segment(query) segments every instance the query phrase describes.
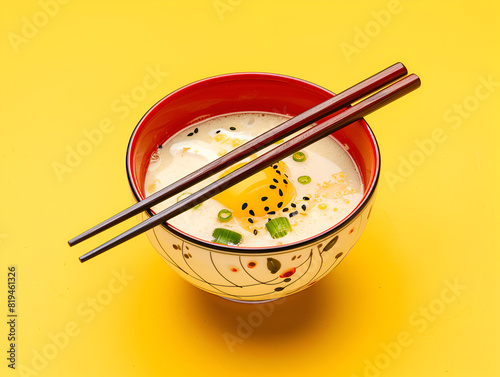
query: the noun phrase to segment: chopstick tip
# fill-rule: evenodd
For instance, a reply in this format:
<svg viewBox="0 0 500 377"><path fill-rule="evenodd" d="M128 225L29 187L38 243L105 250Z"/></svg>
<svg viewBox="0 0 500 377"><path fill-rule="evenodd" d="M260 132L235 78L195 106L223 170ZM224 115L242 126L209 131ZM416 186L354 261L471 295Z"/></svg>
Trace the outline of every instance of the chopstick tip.
<svg viewBox="0 0 500 377"><path fill-rule="evenodd" d="M410 78L416 83L417 87L420 87L421 85L421 80L419 76L415 74L413 74L413 73L406 77Z"/></svg>
<svg viewBox="0 0 500 377"><path fill-rule="evenodd" d="M90 253L85 253L87 254L82 255L78 258L81 263L85 262L90 259L92 259L93 255L89 252Z"/></svg>
<svg viewBox="0 0 500 377"><path fill-rule="evenodd" d="M396 68L400 70L402 70L404 75L408 74L408 71L405 65L401 62L396 62L398 63L395 63L392 67Z"/></svg>

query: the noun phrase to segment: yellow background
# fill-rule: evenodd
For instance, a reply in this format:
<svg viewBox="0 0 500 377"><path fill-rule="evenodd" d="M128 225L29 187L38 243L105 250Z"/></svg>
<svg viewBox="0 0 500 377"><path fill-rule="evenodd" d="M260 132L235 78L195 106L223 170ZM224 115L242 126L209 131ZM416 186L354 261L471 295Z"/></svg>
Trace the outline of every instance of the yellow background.
<svg viewBox="0 0 500 377"><path fill-rule="evenodd" d="M489 377L500 375L500 284L498 230L498 141L500 85L499 1L433 1L429 0L327 1L204 0L200 1L78 0L0 1L0 282L0 375L5 376L380 376L426 376ZM296 76L338 92L400 60L422 79L422 88L367 117L381 145L383 167L376 204L364 235L343 263L316 286L281 302L260 308L228 302L190 287L163 262L143 235L83 265L77 257L135 223L135 219L86 243L69 249L67 240L132 203L123 163L128 139L137 121L157 100L179 87L207 76L238 71L266 71ZM17 267L16 371L8 369L7 266ZM83 146L88 135L109 119L113 124L81 159L67 163L69 151ZM146 77L156 70L156 81Z"/></svg>

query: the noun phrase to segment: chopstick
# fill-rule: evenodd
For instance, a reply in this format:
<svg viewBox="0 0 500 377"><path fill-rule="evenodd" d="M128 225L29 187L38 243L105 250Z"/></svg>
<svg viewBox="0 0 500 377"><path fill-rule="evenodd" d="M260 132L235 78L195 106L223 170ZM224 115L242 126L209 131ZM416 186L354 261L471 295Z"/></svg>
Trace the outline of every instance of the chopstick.
<svg viewBox="0 0 500 377"><path fill-rule="evenodd" d="M229 174L155 215L80 257L80 261L84 262L136 236L172 218L236 184L289 155L344 127L418 88L421 80L415 74L411 74L365 99L355 104L351 107L327 120L309 129L289 140L279 145L273 149Z"/></svg>
<svg viewBox="0 0 500 377"><path fill-rule="evenodd" d="M121 222L150 208L174 195L184 192L190 187L213 175L218 173L237 162L276 142L321 119L360 99L402 77L407 74L407 70L402 63L397 63L333 97L298 115L251 140L230 152L144 199L68 241L69 246L73 246Z"/></svg>

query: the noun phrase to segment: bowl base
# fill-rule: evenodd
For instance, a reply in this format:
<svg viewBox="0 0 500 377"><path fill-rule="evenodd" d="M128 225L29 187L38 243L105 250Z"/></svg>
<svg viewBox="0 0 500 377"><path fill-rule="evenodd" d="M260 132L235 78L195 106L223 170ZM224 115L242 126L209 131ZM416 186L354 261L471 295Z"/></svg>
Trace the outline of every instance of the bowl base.
<svg viewBox="0 0 500 377"><path fill-rule="evenodd" d="M254 301L238 300L220 296L222 298L226 300L238 303L249 304L258 304L267 303L275 301L280 300L280 298L264 300Z"/></svg>

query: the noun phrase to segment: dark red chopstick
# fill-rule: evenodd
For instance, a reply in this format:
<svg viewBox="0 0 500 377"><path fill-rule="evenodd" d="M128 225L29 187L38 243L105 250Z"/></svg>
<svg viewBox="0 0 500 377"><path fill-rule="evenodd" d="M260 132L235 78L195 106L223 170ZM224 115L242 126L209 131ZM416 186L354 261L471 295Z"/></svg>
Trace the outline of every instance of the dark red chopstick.
<svg viewBox="0 0 500 377"><path fill-rule="evenodd" d="M309 129L282 144L231 173L221 178L154 216L149 218L136 226L80 257L80 261L84 262L168 220L232 186L289 155L342 128L416 89L420 86L420 80L417 75L412 74L359 102L328 120Z"/></svg>
<svg viewBox="0 0 500 377"><path fill-rule="evenodd" d="M357 101L407 74L407 70L402 63L397 63L320 104L285 122L244 144L223 156L139 202L106 220L68 241L69 245L73 246L135 215L140 213L169 198L185 191L190 187L213 175L218 173L239 161L313 123Z"/></svg>

